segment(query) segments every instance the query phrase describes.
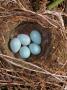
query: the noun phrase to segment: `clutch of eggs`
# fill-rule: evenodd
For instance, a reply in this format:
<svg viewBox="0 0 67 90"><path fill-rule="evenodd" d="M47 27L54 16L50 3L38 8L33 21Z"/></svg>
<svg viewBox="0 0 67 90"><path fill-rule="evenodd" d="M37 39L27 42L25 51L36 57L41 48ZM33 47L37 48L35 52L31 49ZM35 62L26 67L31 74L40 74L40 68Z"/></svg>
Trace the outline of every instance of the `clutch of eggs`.
<svg viewBox="0 0 67 90"><path fill-rule="evenodd" d="M36 55L40 54L41 50L41 45L40 47L41 41L41 35L37 30L33 30L30 34L30 36L25 34L17 34L19 35L15 38L11 39L10 44L10 48L13 53L19 53L20 57L25 59L30 57L31 54Z"/></svg>

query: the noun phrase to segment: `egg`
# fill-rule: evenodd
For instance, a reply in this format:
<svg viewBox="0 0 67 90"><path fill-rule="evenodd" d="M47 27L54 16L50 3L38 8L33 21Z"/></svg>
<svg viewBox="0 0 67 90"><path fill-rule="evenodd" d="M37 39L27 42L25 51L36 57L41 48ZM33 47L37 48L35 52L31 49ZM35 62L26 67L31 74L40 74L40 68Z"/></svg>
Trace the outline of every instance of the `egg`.
<svg viewBox="0 0 67 90"><path fill-rule="evenodd" d="M21 57L22 58L27 59L25 58L29 58L30 54L30 50L27 46L23 46L23 48L22 46L19 52L19 53Z"/></svg>
<svg viewBox="0 0 67 90"><path fill-rule="evenodd" d="M31 43L29 46L30 50L33 55L37 55L40 54L41 50L41 47L38 45L34 43Z"/></svg>
<svg viewBox="0 0 67 90"><path fill-rule="evenodd" d="M31 41L29 36L25 34L19 34L17 37L20 41L22 45L29 45Z"/></svg>
<svg viewBox="0 0 67 90"><path fill-rule="evenodd" d="M17 38L13 38L10 42L10 49L11 49L13 53L17 53L19 50L21 46L21 43L19 39Z"/></svg>
<svg viewBox="0 0 67 90"><path fill-rule="evenodd" d="M34 30L30 33L30 37L33 42L37 44L41 44L41 35L38 31Z"/></svg>

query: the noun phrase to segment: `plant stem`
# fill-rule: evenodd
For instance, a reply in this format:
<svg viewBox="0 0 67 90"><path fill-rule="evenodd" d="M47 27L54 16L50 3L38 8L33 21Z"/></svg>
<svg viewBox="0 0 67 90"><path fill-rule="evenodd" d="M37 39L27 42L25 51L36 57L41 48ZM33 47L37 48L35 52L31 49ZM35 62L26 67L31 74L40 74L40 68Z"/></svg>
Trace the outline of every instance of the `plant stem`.
<svg viewBox="0 0 67 90"><path fill-rule="evenodd" d="M48 9L50 10L62 3L64 0L55 0L55 1L48 5L47 8Z"/></svg>

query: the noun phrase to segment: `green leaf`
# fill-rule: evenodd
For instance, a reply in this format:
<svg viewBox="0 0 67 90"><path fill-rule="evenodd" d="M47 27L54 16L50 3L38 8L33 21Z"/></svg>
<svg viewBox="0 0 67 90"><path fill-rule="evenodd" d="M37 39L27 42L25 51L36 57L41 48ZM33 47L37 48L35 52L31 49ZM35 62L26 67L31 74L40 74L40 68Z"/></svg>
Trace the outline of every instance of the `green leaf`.
<svg viewBox="0 0 67 90"><path fill-rule="evenodd" d="M46 8L50 10L56 7L64 1L65 0L54 0L52 3L47 6L48 7Z"/></svg>

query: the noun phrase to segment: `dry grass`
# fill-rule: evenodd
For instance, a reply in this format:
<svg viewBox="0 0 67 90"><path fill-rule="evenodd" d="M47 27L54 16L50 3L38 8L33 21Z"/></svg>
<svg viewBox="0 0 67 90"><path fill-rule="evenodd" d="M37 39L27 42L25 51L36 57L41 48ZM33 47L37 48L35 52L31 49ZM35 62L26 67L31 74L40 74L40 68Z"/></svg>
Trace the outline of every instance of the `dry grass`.
<svg viewBox="0 0 67 90"><path fill-rule="evenodd" d="M0 24L1 31L0 44L1 42L0 49L1 47L0 56L0 87L6 86L4 88L8 87L8 90L13 90L13 87L16 90L49 90L66 90L67 88L67 66L66 68L67 62L67 35L66 37L67 30L65 28L63 18L62 16L65 15L67 18L67 14L63 13L64 12L59 12L46 10L42 12L34 12L29 9L25 8L21 2L19 1L21 0L14 0L14 1L18 6L19 10L13 9L11 11L7 10L3 7L1 7L1 10L5 10L0 12L0 17L2 21L0 21L2 24L1 26ZM33 57L27 61L27 62L21 59L15 58L14 55L10 54L9 51L8 46L7 44L5 47L5 43L8 43L9 38L6 34L6 33L10 32L9 28L9 24L8 23L12 20L16 22L14 18L19 18L20 24L22 21L22 20L20 21L20 19L24 18L24 22L26 19L29 23L29 21L33 22L37 22L41 27L45 29L45 28L49 27L48 28L47 30L51 32L52 37L50 45L48 43L49 47L48 46L47 51L45 55L44 52L41 56L37 57L38 58ZM3 30L3 24L5 23L8 29ZM46 31L42 30L41 29L42 35L44 35ZM44 39L42 43L42 44L44 50L44 41L45 43ZM20 18L18 17L22 17ZM6 39L7 37L8 39ZM9 55L8 54L9 52Z"/></svg>

